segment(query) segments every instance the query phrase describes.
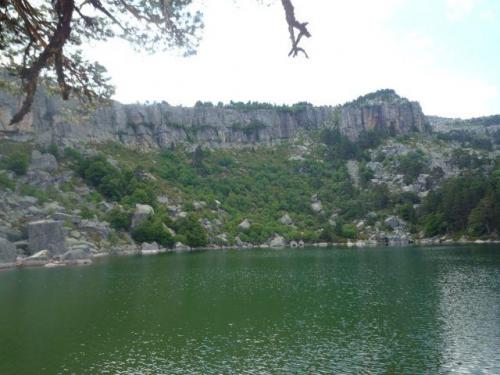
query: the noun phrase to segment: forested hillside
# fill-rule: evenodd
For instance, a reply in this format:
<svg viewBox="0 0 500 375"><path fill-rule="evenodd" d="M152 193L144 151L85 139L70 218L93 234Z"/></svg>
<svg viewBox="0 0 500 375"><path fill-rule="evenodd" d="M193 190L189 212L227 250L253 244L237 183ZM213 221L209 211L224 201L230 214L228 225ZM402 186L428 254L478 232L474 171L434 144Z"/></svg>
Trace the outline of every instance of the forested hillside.
<svg viewBox="0 0 500 375"><path fill-rule="evenodd" d="M274 146L258 146L230 149L211 149L198 146L175 146L161 150L139 151L114 142L77 149L53 145L43 148L27 143L1 141L0 184L2 198L1 231L23 251L30 252L23 241L25 224L35 220L55 219L63 224L67 249L88 249L93 252L138 248L150 249L219 246L299 246L305 243L352 243L365 244L457 241L497 239L500 228L500 166L496 144L475 139L445 139L440 135L416 133L397 135L381 131L363 132L354 142L334 128L311 132L308 136Z"/></svg>

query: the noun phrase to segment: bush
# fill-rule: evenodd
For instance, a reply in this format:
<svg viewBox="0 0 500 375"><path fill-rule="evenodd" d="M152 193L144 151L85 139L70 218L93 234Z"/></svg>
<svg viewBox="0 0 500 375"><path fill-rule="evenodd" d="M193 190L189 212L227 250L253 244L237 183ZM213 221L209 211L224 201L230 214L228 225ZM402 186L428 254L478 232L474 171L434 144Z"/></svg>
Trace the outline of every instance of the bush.
<svg viewBox="0 0 500 375"><path fill-rule="evenodd" d="M106 214L105 220L110 223L110 224L114 229L126 231L130 228L132 220L132 214L119 208L114 208Z"/></svg>
<svg viewBox="0 0 500 375"><path fill-rule="evenodd" d="M189 216L186 218L177 220L173 225L174 228L178 234L185 237L185 244L191 247L203 247L207 245L208 241L207 234L202 226L194 216Z"/></svg>
<svg viewBox="0 0 500 375"><path fill-rule="evenodd" d="M57 160L60 160L61 155L60 154L59 149L56 144L52 143L47 147L46 152L53 155Z"/></svg>
<svg viewBox="0 0 500 375"><path fill-rule="evenodd" d="M87 207L83 207L80 214L81 218L86 220L90 220L94 219L95 215L95 212L89 208Z"/></svg>
<svg viewBox="0 0 500 375"><path fill-rule="evenodd" d="M344 224L342 227L342 237L350 239L355 239L357 236L357 231L355 226L351 224Z"/></svg>
<svg viewBox="0 0 500 375"><path fill-rule="evenodd" d="M29 158L27 154L22 152L15 152L8 156L2 161L2 165L4 168L13 172L17 175L25 175L28 169L29 163Z"/></svg>
<svg viewBox="0 0 500 375"><path fill-rule="evenodd" d="M12 190L15 188L15 184L13 180L12 180L4 173L0 173L0 188L8 189Z"/></svg>
<svg viewBox="0 0 500 375"><path fill-rule="evenodd" d="M426 217L424 221L424 234L428 237L432 237L445 232L447 227L446 223L444 221L443 215L439 214L431 214Z"/></svg>
<svg viewBox="0 0 500 375"><path fill-rule="evenodd" d="M426 166L426 162L424 154L421 150L417 150L408 153L400 157L399 160L398 172L404 175L404 183L409 184L414 182L419 175L425 171Z"/></svg>
<svg viewBox="0 0 500 375"><path fill-rule="evenodd" d="M78 162L82 161L83 159L82 155L76 150L72 148L68 147L67 146L64 150L64 157L69 160L71 161Z"/></svg>
<svg viewBox="0 0 500 375"><path fill-rule="evenodd" d="M141 243L147 242L148 243L156 242L157 243L164 247L173 247L174 243L174 239L164 224L159 217L155 216L145 221L135 228L132 232L132 236L135 241Z"/></svg>

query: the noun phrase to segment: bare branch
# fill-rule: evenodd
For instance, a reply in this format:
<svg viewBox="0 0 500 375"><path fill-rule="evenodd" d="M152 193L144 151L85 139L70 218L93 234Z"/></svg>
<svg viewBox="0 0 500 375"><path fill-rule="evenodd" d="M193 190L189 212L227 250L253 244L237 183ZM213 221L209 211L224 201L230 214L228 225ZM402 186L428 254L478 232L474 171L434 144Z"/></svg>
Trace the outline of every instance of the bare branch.
<svg viewBox="0 0 500 375"><path fill-rule="evenodd" d="M295 57L301 52L308 58L308 56L306 52L303 48L299 47L299 43L303 36L308 38L312 36L311 35L307 28L308 23L306 22L302 23L296 20L294 7L291 0L282 0L282 4L284 8L286 16L286 20L289 27L290 39L291 39L292 47L288 55ZM297 37L295 37L295 29L297 29L299 33Z"/></svg>

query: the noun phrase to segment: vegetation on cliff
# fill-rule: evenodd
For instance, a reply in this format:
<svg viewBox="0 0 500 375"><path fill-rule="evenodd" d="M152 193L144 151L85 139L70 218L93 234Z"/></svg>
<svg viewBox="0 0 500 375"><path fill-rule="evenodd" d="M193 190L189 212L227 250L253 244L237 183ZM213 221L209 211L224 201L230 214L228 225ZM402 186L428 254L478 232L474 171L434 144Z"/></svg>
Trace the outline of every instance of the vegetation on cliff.
<svg viewBox="0 0 500 375"><path fill-rule="evenodd" d="M57 188L32 185L34 171L28 160L33 146L23 143L3 143L0 167L13 173L0 173L0 189L34 197L41 202L59 201L70 211L78 212L82 218L107 222L116 233L111 236L114 242L126 240L128 233L138 244L155 242L164 247L172 247L178 242L195 248L209 245L262 244L268 243L278 236L286 241L323 242L344 242L350 240L378 240L382 238L405 239L439 236L482 238L496 238L500 229L500 164L494 149L463 147L457 140L445 143L438 137L415 133L395 137L384 131L362 132L357 141L351 141L334 127L310 133L310 137L270 147L266 146L226 149L181 146L155 151L142 151L114 143L79 150L68 148L63 150L53 145L41 150L53 154L60 164L58 170L49 173L54 176L72 171L73 176ZM149 205L154 213L138 224L133 224L136 205ZM66 193L83 187L91 187L87 195L69 199Z"/></svg>

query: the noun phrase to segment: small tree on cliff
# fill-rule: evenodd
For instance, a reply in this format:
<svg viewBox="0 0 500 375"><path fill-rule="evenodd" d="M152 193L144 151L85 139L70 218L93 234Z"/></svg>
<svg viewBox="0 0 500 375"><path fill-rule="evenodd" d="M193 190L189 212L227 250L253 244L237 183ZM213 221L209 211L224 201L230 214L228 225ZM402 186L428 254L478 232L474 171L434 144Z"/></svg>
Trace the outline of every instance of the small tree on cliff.
<svg viewBox="0 0 500 375"><path fill-rule="evenodd" d="M101 41L113 38L123 38L135 47L149 52L176 48L188 55L196 52L203 26L201 12L190 12L191 5L199 0L43 0L0 0L0 68L7 71L20 79L25 96L18 111L12 118L11 124L19 122L30 110L40 77L48 78L50 82L57 82L56 86L62 98L66 100L71 96L90 102L110 98L114 91L107 78L105 68L97 62L89 62L82 57L81 46L91 41ZM292 0L281 0L285 12L292 45L289 56L296 56L301 52L307 56L305 52L299 45L301 38L310 36L306 23L298 22L295 16Z"/></svg>

